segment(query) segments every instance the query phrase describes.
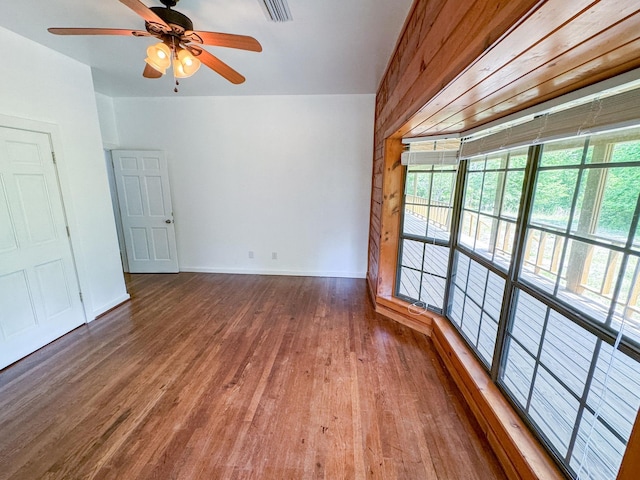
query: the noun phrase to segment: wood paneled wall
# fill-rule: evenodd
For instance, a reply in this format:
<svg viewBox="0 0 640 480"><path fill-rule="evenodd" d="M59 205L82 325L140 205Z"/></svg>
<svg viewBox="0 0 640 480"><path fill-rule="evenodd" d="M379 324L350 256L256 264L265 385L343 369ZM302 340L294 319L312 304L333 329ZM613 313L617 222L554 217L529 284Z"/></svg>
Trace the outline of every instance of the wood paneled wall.
<svg viewBox="0 0 640 480"><path fill-rule="evenodd" d="M368 276L372 293L377 298L390 298L393 294L402 192L402 169L399 164L401 135L416 136L458 133L608 78L640 67L640 0L572 0L415 0L384 78L377 94Z"/></svg>
<svg viewBox="0 0 640 480"><path fill-rule="evenodd" d="M506 470L515 478L557 478L561 473L551 465L546 465L545 454L518 420L501 394L487 394L483 368L474 362L468 350L442 318L413 317L407 314L407 303L392 297L396 271L403 189L403 169L400 164L401 135L420 136L463 131L622 73L640 68L640 0L579 0L568 2L564 0L415 0L377 94L376 107L368 272L367 277L371 294L379 312L424 332L432 332L443 358L477 416ZM639 414L618 477L625 480L637 476L640 441L640 418ZM524 471L517 463L522 460L528 465ZM512 434L514 430L522 430L523 435ZM449 328L451 335L441 334Z"/></svg>
<svg viewBox="0 0 640 480"><path fill-rule="evenodd" d="M401 129L402 135L413 136L435 135L454 132L461 132L613 76L640 67L640 0L546 0L518 22L517 28L512 28L489 48L443 89L430 99Z"/></svg>
<svg viewBox="0 0 640 480"><path fill-rule="evenodd" d="M369 249L368 281L373 297L391 297L394 281L402 191L402 170L399 163L401 150L399 130L420 108L458 76L477 58L511 29L534 11L542 2L538 0L416 0L410 12L376 98L376 114L374 140L374 156Z"/></svg>

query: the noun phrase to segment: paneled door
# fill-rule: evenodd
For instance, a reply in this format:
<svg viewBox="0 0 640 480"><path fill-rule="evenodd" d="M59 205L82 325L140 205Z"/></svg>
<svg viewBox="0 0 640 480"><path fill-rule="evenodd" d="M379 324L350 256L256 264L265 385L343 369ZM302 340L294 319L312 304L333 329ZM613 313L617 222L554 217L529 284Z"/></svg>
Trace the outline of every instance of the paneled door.
<svg viewBox="0 0 640 480"><path fill-rule="evenodd" d="M0 126L0 369L27 355L85 322L80 294L50 140L48 134Z"/></svg>
<svg viewBox="0 0 640 480"><path fill-rule="evenodd" d="M166 159L162 151L146 151L112 150L112 157L129 269L130 273L178 273L177 253Z"/></svg>

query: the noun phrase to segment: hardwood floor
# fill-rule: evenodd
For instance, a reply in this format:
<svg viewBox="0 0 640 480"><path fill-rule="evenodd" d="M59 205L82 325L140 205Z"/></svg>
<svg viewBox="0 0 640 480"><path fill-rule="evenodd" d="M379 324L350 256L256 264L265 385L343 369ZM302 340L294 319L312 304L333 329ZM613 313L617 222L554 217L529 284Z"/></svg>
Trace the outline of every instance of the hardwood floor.
<svg viewBox="0 0 640 480"><path fill-rule="evenodd" d="M459 394L444 372L429 338L372 312L364 280L180 273L176 275L132 275L127 278L132 300L88 325L83 326L0 373L0 479L75 478L152 479L362 479L496 479L505 477L487 442L481 438Z"/></svg>

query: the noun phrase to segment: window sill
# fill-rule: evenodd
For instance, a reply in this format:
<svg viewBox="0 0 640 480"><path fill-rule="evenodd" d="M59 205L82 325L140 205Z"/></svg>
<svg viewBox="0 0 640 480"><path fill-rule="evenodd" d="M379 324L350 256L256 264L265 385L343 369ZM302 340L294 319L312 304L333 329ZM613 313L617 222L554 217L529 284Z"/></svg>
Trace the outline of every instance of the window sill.
<svg viewBox="0 0 640 480"><path fill-rule="evenodd" d="M375 305L376 312L431 337L432 329L432 322L435 314L427 311L419 314L413 314L409 312L410 304L394 297L384 297L378 296Z"/></svg>

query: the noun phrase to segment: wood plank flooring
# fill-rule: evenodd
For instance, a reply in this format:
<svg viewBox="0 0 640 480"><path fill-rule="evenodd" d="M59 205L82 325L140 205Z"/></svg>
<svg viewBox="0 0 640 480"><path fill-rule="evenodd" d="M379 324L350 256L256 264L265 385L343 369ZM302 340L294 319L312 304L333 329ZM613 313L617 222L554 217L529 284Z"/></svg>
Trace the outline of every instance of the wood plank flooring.
<svg viewBox="0 0 640 480"><path fill-rule="evenodd" d="M472 479L485 480L505 478L496 459L477 428L453 383L447 377L429 338L372 312L364 280L344 279L180 273L175 275L130 275L127 283L133 300L88 325L79 328L0 373L0 479L364 479Z"/></svg>

